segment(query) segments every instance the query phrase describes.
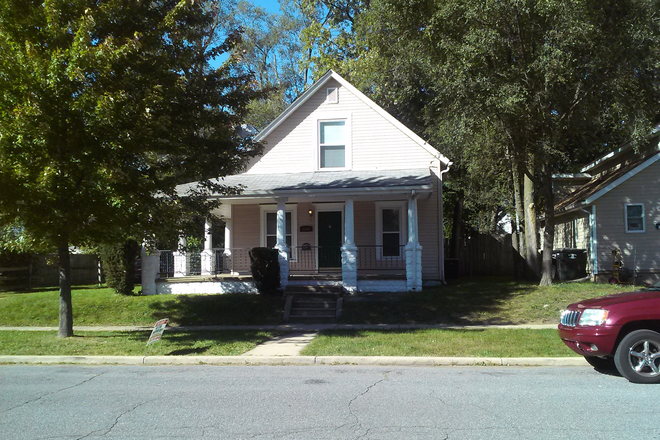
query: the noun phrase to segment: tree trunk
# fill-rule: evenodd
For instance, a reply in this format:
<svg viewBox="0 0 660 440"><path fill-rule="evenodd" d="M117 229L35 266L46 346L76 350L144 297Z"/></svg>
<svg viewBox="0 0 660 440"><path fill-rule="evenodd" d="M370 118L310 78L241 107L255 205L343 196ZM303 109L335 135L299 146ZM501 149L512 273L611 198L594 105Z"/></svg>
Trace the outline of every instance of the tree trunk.
<svg viewBox="0 0 660 440"><path fill-rule="evenodd" d="M554 273L552 263L552 256L554 244L554 228L555 224L554 217L554 196L552 188L552 177L549 171L544 170L542 178L542 191L544 198L544 207L545 225L544 236L543 253L541 286L547 286L552 284Z"/></svg>
<svg viewBox="0 0 660 440"><path fill-rule="evenodd" d="M452 233L450 253L450 258L459 258L459 249L461 248L461 244L463 213L463 193L459 191L457 194L457 199L456 204L454 210L452 225Z"/></svg>
<svg viewBox="0 0 660 440"><path fill-rule="evenodd" d="M525 255L527 274L527 278L531 280L539 280L539 274L538 256L537 223L536 216L537 212L534 199L534 185L528 173L524 173L524 216L525 226L524 230L525 234L526 253Z"/></svg>
<svg viewBox="0 0 660 440"><path fill-rule="evenodd" d="M73 337L73 331L72 301L71 290L71 281L70 258L68 243L60 246L58 250L58 262L59 278L60 298L59 321L59 326L58 337Z"/></svg>
<svg viewBox="0 0 660 440"><path fill-rule="evenodd" d="M512 159L511 163L513 190L513 204L516 210L512 214L512 244L514 248L514 275L515 279L519 279L525 276L524 255L526 255L524 233L524 206L521 194L522 181L521 180L520 165L517 160Z"/></svg>

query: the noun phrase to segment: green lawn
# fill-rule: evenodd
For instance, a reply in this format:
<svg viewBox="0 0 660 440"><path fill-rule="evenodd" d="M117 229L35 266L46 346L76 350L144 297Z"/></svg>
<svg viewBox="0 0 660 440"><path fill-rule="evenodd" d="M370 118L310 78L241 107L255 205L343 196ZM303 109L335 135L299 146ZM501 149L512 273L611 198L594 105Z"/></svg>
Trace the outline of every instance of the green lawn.
<svg viewBox="0 0 660 440"><path fill-rule="evenodd" d="M423 330L397 331L324 331L304 349L302 354L312 356L437 356L446 357L560 357L577 356L558 338L556 330L504 329L427 329Z"/></svg>
<svg viewBox="0 0 660 440"><path fill-rule="evenodd" d="M209 325L276 324L280 322L283 312L284 301L281 297L241 294L211 295L180 295L126 296L118 295L108 288L86 287L75 287L72 292L73 313L74 325L152 325L161 318L170 318L170 325ZM0 326L58 326L59 296L58 290L53 288L27 293L3 293L0 297Z"/></svg>
<svg viewBox="0 0 660 440"><path fill-rule="evenodd" d="M0 355L59 355L80 356L103 355L107 356L118 355L138 356L181 355L236 356L244 353L274 336L272 332L254 331L201 331L189 332L165 330L162 340L146 346L150 332L77 332L73 338L58 338L56 331L0 331Z"/></svg>
<svg viewBox="0 0 660 440"><path fill-rule="evenodd" d="M446 286L425 289L421 292L396 295L392 301L353 301L350 297L345 300L341 319L342 323L363 324L435 323L456 324L512 324L535 323L554 323L558 321L560 312L569 304L587 298L634 290L634 286L628 286L588 283L563 283L541 288L535 284L493 279L476 279L451 282Z"/></svg>

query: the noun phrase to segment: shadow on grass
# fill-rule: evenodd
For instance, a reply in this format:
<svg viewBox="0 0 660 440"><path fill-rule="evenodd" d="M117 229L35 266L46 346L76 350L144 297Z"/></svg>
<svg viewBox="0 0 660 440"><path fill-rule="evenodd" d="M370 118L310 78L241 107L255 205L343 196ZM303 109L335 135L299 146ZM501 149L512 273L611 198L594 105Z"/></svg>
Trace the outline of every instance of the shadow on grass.
<svg viewBox="0 0 660 440"><path fill-rule="evenodd" d="M170 323L181 325L247 325L278 324L282 322L284 306L284 300L282 296L276 297L251 294L224 294L222 295L186 295L174 296L170 299L151 304L154 319L159 319L163 317L169 317Z"/></svg>
<svg viewBox="0 0 660 440"><path fill-rule="evenodd" d="M273 333L251 330L196 331L178 331L166 329L161 340L151 346L152 354L168 356L183 355L198 355L206 353L210 350L217 350L217 346L228 346L244 344L260 344L272 338ZM107 333L88 333L75 336L76 338L94 340L107 339L107 344L115 347L119 353L126 349L130 350L130 354L143 354L151 331L122 331Z"/></svg>
<svg viewBox="0 0 660 440"><path fill-rule="evenodd" d="M477 319L473 316L486 314L495 316L509 298L533 291L537 285L497 279L466 279L452 282L446 286L425 289L421 292L406 293L392 301L354 301L349 298L344 303L341 322L355 324L438 324L436 323L461 325L470 324L508 324L512 322L499 318L485 319Z"/></svg>

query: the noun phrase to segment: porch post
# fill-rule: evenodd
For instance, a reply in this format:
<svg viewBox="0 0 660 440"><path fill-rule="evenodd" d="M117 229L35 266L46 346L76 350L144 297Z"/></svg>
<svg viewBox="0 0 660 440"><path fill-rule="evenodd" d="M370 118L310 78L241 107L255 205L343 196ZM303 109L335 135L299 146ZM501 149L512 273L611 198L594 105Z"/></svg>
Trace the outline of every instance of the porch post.
<svg viewBox="0 0 660 440"><path fill-rule="evenodd" d="M276 201L278 202L277 219L277 243L275 247L280 252L278 257L280 268L280 286L283 291L288 284L289 266L289 252L290 250L286 242L286 198L280 198Z"/></svg>
<svg viewBox="0 0 660 440"><path fill-rule="evenodd" d="M205 223L204 249L201 253L201 275L213 275L215 271L214 270L214 259L215 254L212 249L212 240L211 225L210 221L206 218Z"/></svg>
<svg viewBox="0 0 660 440"><path fill-rule="evenodd" d="M233 269L232 250L231 252L232 244L232 236L231 232L233 224L231 218L225 218L224 245L224 251L222 257L221 273L229 273L233 275L235 274Z"/></svg>
<svg viewBox="0 0 660 440"><path fill-rule="evenodd" d="M348 198L345 203L344 217L345 221L344 228L344 243L342 247L342 273L343 289L348 293L357 293L357 247L354 242L354 202L352 198Z"/></svg>
<svg viewBox="0 0 660 440"><path fill-rule="evenodd" d="M174 264L174 277L184 277L189 275L189 260L185 249L187 242L186 238L180 235L177 250L173 252Z"/></svg>
<svg viewBox="0 0 660 440"><path fill-rule="evenodd" d="M156 279L158 278L160 269L160 251L156 249L148 253L145 246L142 246L140 251L141 263L141 277L142 295L153 295L157 294Z"/></svg>
<svg viewBox="0 0 660 440"><path fill-rule="evenodd" d="M407 290L412 291L417 291L422 289L422 267L421 254L422 248L418 240L418 231L417 194L413 192L408 199L408 242L405 248L406 254L406 268Z"/></svg>

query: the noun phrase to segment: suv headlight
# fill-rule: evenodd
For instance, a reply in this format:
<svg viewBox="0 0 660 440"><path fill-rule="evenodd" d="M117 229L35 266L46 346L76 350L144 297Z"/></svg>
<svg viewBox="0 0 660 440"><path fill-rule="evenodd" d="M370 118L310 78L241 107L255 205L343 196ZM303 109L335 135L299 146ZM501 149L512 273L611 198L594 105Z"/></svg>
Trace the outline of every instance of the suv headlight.
<svg viewBox="0 0 660 440"><path fill-rule="evenodd" d="M607 320L609 315L609 311L604 309L585 309L582 313L579 321L579 325L584 326L597 326L605 324Z"/></svg>

